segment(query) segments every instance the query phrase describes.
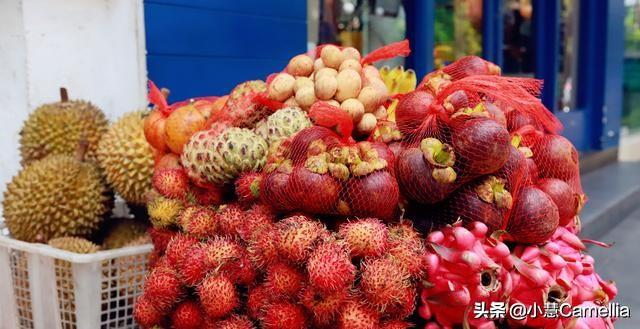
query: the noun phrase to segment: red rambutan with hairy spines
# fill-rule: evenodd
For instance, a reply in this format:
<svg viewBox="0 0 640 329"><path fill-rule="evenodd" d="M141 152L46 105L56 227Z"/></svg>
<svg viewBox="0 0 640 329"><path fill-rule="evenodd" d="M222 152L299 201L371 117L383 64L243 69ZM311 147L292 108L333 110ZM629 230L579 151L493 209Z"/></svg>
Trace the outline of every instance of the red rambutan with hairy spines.
<svg viewBox="0 0 640 329"><path fill-rule="evenodd" d="M252 318L257 320L261 317L264 311L264 307L271 302L271 293L264 285L260 285L249 289L247 296L246 309L247 307L247 314Z"/></svg>
<svg viewBox="0 0 640 329"><path fill-rule="evenodd" d="M183 168L158 168L153 172L152 183L153 187L162 195L169 198L175 198L180 199L185 197L189 188L189 179L187 174Z"/></svg>
<svg viewBox="0 0 640 329"><path fill-rule="evenodd" d="M406 289L411 286L410 275L407 270L396 262L388 258L379 258L364 261L362 265L359 286L361 291L367 302L381 311L385 311L390 305L397 301L403 300L406 295Z"/></svg>
<svg viewBox="0 0 640 329"><path fill-rule="evenodd" d="M265 309L265 312L261 318L262 328L265 329L302 329L307 328L306 318L303 310L301 306L287 302L279 302L268 305Z"/></svg>
<svg viewBox="0 0 640 329"><path fill-rule="evenodd" d="M312 252L306 265L308 275L310 284L321 292L326 293L334 292L344 290L351 286L355 280L356 268L352 263L347 249L343 244L337 241L325 241L316 247L316 249Z"/></svg>
<svg viewBox="0 0 640 329"><path fill-rule="evenodd" d="M164 254L168 243L178 232L168 229L164 228L160 228L150 227L147 231L151 239L154 246L154 250L158 251L160 254Z"/></svg>
<svg viewBox="0 0 640 329"><path fill-rule="evenodd" d="M356 300L350 300L344 304L338 317L338 329L378 329L380 321L380 315L376 310Z"/></svg>
<svg viewBox="0 0 640 329"><path fill-rule="evenodd" d="M292 266L282 262L268 266L265 278L265 286L273 296L278 297L284 297L284 298L297 296L302 289L305 279L304 275L299 270Z"/></svg>
<svg viewBox="0 0 640 329"><path fill-rule="evenodd" d="M196 301L191 300L187 300L178 304L171 315L171 323L173 329L199 329L204 319L204 315L202 310L200 306Z"/></svg>
<svg viewBox="0 0 640 329"><path fill-rule="evenodd" d="M210 268L217 269L230 262L232 262L240 258L242 254L240 245L235 241L227 237L216 236L205 242L205 261Z"/></svg>
<svg viewBox="0 0 640 329"><path fill-rule="evenodd" d="M234 284L229 278L224 275L217 274L213 274L206 277L201 283L197 290L198 295L202 306L206 314L211 317L218 318L222 318L230 314L233 310L239 306L239 298Z"/></svg>
<svg viewBox="0 0 640 329"><path fill-rule="evenodd" d="M163 319L163 313L159 312L146 296L142 295L135 302L133 315L135 320L141 327L146 328L151 328L157 325L160 325Z"/></svg>
<svg viewBox="0 0 640 329"><path fill-rule="evenodd" d="M344 240L348 247L352 257L376 257L383 254L387 247L387 241L388 233L387 226L379 220L374 218L364 218L342 224L339 228L338 235Z"/></svg>
<svg viewBox="0 0 640 329"><path fill-rule="evenodd" d="M384 322L380 325L379 329L409 329L415 327L412 323L400 320L392 320Z"/></svg>
<svg viewBox="0 0 640 329"><path fill-rule="evenodd" d="M247 252L246 249L240 249L239 257L232 261L228 262L218 269L220 271L227 274L236 284L245 285L249 285L253 283L256 279L258 275L258 270L251 261Z"/></svg>
<svg viewBox="0 0 640 329"><path fill-rule="evenodd" d="M212 186L207 187L191 186L188 194L191 201L199 205L204 206L213 206L222 204L224 200L224 189L220 187Z"/></svg>
<svg viewBox="0 0 640 329"><path fill-rule="evenodd" d="M205 261L205 252L202 244L197 244L186 250L188 257L184 257L176 268L176 269L183 284L191 287L195 286L201 282L210 270Z"/></svg>
<svg viewBox="0 0 640 329"><path fill-rule="evenodd" d="M165 253L169 262L173 266L177 266L182 263L183 258L187 255L187 250L199 243L198 239L194 237L190 236L180 233L178 233L171 239L167 245Z"/></svg>
<svg viewBox="0 0 640 329"><path fill-rule="evenodd" d="M217 323L217 329L256 329L253 323L247 316L243 315L234 315L229 318L225 320L221 321Z"/></svg>
<svg viewBox="0 0 640 329"><path fill-rule="evenodd" d="M402 320L408 317L414 313L416 307L417 289L414 285L405 288L402 298L396 301L394 301L389 305L387 307L384 314L386 318Z"/></svg>
<svg viewBox="0 0 640 329"><path fill-rule="evenodd" d="M184 211L189 211L191 214L180 217L180 223L185 233L186 233L199 239L207 238L215 235L218 227L218 223L216 213L208 207L197 207L197 210L193 211L191 209L195 207L189 207Z"/></svg>
<svg viewBox="0 0 640 329"><path fill-rule="evenodd" d="M305 262L316 243L319 239L329 234L323 224L304 215L295 215L282 220L275 225L278 232L278 250L281 256L294 263L301 264Z"/></svg>
<svg viewBox="0 0 640 329"><path fill-rule="evenodd" d="M149 302L151 302L159 312L166 313L181 299L185 292L177 273L172 269L166 266L156 266L146 278L144 288L144 294Z"/></svg>
<svg viewBox="0 0 640 329"><path fill-rule="evenodd" d="M238 231L241 238L246 241L250 239L254 233L260 231L263 227L271 226L276 221L276 217L271 208L265 205L259 204L254 204L249 210L245 212L245 217L244 221Z"/></svg>
<svg viewBox="0 0 640 329"><path fill-rule="evenodd" d="M314 324L319 327L328 327L333 324L342 306L349 298L349 290L335 292L330 294L322 294L316 289L310 286L304 288L300 295L300 302L312 316Z"/></svg>
<svg viewBox="0 0 640 329"><path fill-rule="evenodd" d="M247 240L247 250L252 263L258 268L265 268L270 264L274 264L280 259L280 255L278 251L278 243L279 235L275 228L275 225L268 225L256 230L255 230Z"/></svg>
<svg viewBox="0 0 640 329"><path fill-rule="evenodd" d="M250 204L255 203L259 200L260 193L260 189L263 176L261 173L249 172L241 174L236 180L234 184L235 184L235 193L237 197L239 202L246 205Z"/></svg>
<svg viewBox="0 0 640 329"><path fill-rule="evenodd" d="M413 278L420 278L426 270L425 245L424 240L416 230L409 223L403 223L389 227L388 246L385 256L395 261L405 268Z"/></svg>
<svg viewBox="0 0 640 329"><path fill-rule="evenodd" d="M219 230L222 235L237 237L239 236L239 232L243 226L245 219L245 213L239 205L235 204L226 204L228 205L221 206L219 210L217 215L217 219L219 224Z"/></svg>

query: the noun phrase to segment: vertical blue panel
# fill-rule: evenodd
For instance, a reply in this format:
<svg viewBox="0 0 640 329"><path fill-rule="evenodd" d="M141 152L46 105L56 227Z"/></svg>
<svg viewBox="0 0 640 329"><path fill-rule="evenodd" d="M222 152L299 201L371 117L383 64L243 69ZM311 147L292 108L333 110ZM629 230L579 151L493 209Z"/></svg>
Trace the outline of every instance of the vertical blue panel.
<svg viewBox="0 0 640 329"><path fill-rule="evenodd" d="M605 60L604 65L606 74L604 82L603 93L604 91L603 124L601 143L602 149L617 146L619 142L621 121L623 89L622 87L623 81L624 51L625 46L624 41L624 25L625 7L623 1L613 0L609 0L608 5L606 35Z"/></svg>
<svg viewBox="0 0 640 329"><path fill-rule="evenodd" d="M433 69L434 29L434 14L435 4L434 0L404 0L403 3L406 14L406 35L410 42L412 50L411 54L406 60L407 67L415 70L419 79L425 75Z"/></svg>
<svg viewBox="0 0 640 329"><path fill-rule="evenodd" d="M535 74L536 78L544 80L544 88L541 98L543 103L550 111L554 111L557 82L559 43L559 30L560 26L559 22L560 14L560 0L535 0L533 3L533 19L535 55Z"/></svg>
<svg viewBox="0 0 640 329"><path fill-rule="evenodd" d="M503 53L502 54L503 38L503 29L502 0L483 0L483 16L482 37L483 57L488 60L493 62L501 66Z"/></svg>
<svg viewBox="0 0 640 329"><path fill-rule="evenodd" d="M213 1L199 0L144 0L147 53L147 66L149 78L155 81L157 85L169 88L171 92L171 102L197 96L226 94L239 82L252 79L264 79L267 74L282 70L290 57L306 51L307 32L306 11L306 1L273 0L268 2L256 0Z"/></svg>
<svg viewBox="0 0 640 329"><path fill-rule="evenodd" d="M607 1L595 0L580 1L580 9L578 59L578 85L576 103L577 107L585 110L584 130L585 132L586 150L601 150L601 138L603 131L602 118L602 111L604 103L604 86L603 82L605 78L604 56L606 45Z"/></svg>

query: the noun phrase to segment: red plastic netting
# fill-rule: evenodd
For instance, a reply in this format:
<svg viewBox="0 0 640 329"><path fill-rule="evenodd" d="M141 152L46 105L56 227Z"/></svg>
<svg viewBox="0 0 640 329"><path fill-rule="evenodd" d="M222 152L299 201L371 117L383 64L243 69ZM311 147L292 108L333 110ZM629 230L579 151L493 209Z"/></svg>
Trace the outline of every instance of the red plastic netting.
<svg viewBox="0 0 640 329"><path fill-rule="evenodd" d="M511 239L525 243L538 243L548 239L558 225L567 225L572 222L584 201L579 175L577 152L568 140L558 134L563 126L544 106L538 98L542 85L539 80L498 76L493 64L474 57L467 57L425 77L420 88L402 97L396 109L396 123L403 136L403 149L396 162L396 175L402 194L412 201L429 206L432 221L450 223L460 219L466 222L483 221L493 230L505 230Z"/></svg>
<svg viewBox="0 0 640 329"><path fill-rule="evenodd" d="M265 176L262 182L260 197L266 203L283 212L301 211L309 214L344 215L363 217L375 217L383 219L392 219L396 214L399 197L398 185L393 174L394 155L385 144L376 142L356 142L351 138L352 122L351 117L345 112L325 102L318 102L311 107L309 114L316 126L305 129L280 144L275 152L270 155L265 170Z"/></svg>

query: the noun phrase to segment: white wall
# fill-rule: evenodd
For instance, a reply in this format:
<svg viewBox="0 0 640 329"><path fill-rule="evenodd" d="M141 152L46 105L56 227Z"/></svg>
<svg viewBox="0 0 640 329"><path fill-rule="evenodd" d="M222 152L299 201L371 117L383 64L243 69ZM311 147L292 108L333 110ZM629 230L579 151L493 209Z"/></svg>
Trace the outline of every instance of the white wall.
<svg viewBox="0 0 640 329"><path fill-rule="evenodd" d="M123 113L146 105L146 70L144 28L142 0L67 0L61 1L39 0L0 0L0 124L0 190L4 191L6 184L19 169L18 133L29 112L42 103L59 100L59 87L64 86L68 88L70 98L81 98L91 101L105 111L109 119L113 120Z"/></svg>

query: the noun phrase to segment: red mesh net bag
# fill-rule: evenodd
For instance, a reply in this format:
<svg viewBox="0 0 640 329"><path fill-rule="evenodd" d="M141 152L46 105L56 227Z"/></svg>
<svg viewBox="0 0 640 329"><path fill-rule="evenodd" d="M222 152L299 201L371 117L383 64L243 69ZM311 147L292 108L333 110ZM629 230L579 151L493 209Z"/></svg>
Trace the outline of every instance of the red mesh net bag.
<svg viewBox="0 0 640 329"><path fill-rule="evenodd" d="M301 211L309 214L338 215L392 219L396 214L399 197L398 185L393 174L394 156L390 149L383 143L365 141L356 143L351 137L353 126L352 120L348 113L325 102L318 102L309 109L309 116L316 125L303 130L280 144L271 154L265 167L265 176L262 181L260 195L262 201L283 212Z"/></svg>
<svg viewBox="0 0 640 329"><path fill-rule="evenodd" d="M539 80L498 76L496 66L479 58L467 57L426 77L418 90L403 96L396 109L396 123L404 138L402 151L397 157L395 172L402 194L413 202L429 206L433 221L451 223L460 219L466 222L483 221L494 231L504 231L510 239L524 243L539 243L549 238L558 225L571 225L584 200L580 183L577 151L568 140L558 134L562 127L560 123L544 106L538 98L542 85Z"/></svg>

